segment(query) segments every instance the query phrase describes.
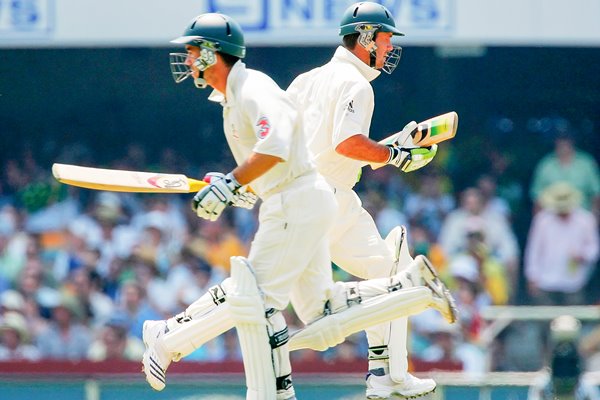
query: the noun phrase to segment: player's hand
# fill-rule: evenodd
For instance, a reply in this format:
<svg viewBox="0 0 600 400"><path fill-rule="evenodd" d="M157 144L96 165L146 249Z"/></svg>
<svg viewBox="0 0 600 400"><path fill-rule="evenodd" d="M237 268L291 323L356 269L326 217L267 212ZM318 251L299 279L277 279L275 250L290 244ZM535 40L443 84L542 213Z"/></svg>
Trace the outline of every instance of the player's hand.
<svg viewBox="0 0 600 400"><path fill-rule="evenodd" d="M197 213L198 217L214 221L219 217L225 208L232 203L237 192L241 186L231 173L225 175L221 173L208 173L203 180L210 184L200 190L194 197L192 203L192 209Z"/></svg>
<svg viewBox="0 0 600 400"><path fill-rule="evenodd" d="M410 121L398 134L398 136L394 142L393 145L400 147L407 148L413 148L418 147L414 145L412 133L416 131L418 127L417 121Z"/></svg>
<svg viewBox="0 0 600 400"><path fill-rule="evenodd" d="M248 186L244 186L239 189L232 202L232 206L248 209L252 209L257 201L259 197L254 193L248 189Z"/></svg>
<svg viewBox="0 0 600 400"><path fill-rule="evenodd" d="M247 185L239 188L230 204L233 206L248 209L252 209L257 201L258 197L255 193L251 191ZM212 172L205 175L203 180L210 183L212 178L223 178L223 173Z"/></svg>
<svg viewBox="0 0 600 400"><path fill-rule="evenodd" d="M430 147L407 148L390 145L388 145L390 152L389 160L385 163L393 165L399 168L404 172L411 172L423 167L433 160L437 152L437 145L435 144Z"/></svg>

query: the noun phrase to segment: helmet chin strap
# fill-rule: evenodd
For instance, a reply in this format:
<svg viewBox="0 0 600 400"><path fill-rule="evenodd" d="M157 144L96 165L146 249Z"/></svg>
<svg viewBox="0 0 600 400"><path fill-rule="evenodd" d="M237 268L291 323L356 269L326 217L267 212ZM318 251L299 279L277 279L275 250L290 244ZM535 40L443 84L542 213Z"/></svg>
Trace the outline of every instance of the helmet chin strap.
<svg viewBox="0 0 600 400"><path fill-rule="evenodd" d="M375 49L369 52L370 61L370 64L369 64L371 68L376 69L377 69L376 64L376 54ZM376 47L375 45L374 47Z"/></svg>
<svg viewBox="0 0 600 400"><path fill-rule="evenodd" d="M369 52L369 66L374 69L376 69L376 53L377 47L373 38L375 33L372 31L367 32L361 32L359 36L358 42L363 48Z"/></svg>
<svg viewBox="0 0 600 400"><path fill-rule="evenodd" d="M201 44L200 49L201 47L200 56L194 61L194 65L199 71L199 77L194 79L194 83L197 88L202 89L206 88L208 84L204 78L204 71L208 68L214 66L217 62L217 58L215 53L212 49L204 47Z"/></svg>
<svg viewBox="0 0 600 400"><path fill-rule="evenodd" d="M194 78L194 82L195 86L199 89L205 89L207 86L207 81L203 78L204 74L204 71L199 71L199 76L198 78Z"/></svg>

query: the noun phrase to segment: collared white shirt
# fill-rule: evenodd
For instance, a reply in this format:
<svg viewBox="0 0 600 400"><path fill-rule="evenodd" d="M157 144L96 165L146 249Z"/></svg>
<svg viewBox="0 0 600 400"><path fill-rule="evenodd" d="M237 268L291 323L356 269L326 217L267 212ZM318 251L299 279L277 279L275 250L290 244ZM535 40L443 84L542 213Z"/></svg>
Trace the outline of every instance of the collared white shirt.
<svg viewBox="0 0 600 400"><path fill-rule="evenodd" d="M533 282L540 290L573 293L582 289L588 281L600 254L600 238L598 234L596 220L592 213L581 208L574 209L567 219L562 219L552 211L542 210L534 216L528 237L525 255L525 275L529 282ZM574 256L582 257L584 261L579 264L573 261Z"/></svg>
<svg viewBox="0 0 600 400"><path fill-rule="evenodd" d="M360 133L368 137L374 106L374 94L370 82L381 73L370 67L345 48L340 45L329 63L300 75L292 83L287 91L298 108L303 114L304 125L309 147L314 157L319 172L329 181L337 186L352 188L356 182L364 163L338 154L335 150L336 146L350 137Z"/></svg>
<svg viewBox="0 0 600 400"><path fill-rule="evenodd" d="M298 117L298 113L286 93L266 74L252 69L246 69L244 62L238 61L232 68L228 76L225 96L214 89L208 100L220 102L223 107L223 119L225 136L235 159L238 165L244 162L252 152L275 156L285 160L251 183L253 189L262 199L272 193L295 178L314 170L302 131L302 122Z"/></svg>

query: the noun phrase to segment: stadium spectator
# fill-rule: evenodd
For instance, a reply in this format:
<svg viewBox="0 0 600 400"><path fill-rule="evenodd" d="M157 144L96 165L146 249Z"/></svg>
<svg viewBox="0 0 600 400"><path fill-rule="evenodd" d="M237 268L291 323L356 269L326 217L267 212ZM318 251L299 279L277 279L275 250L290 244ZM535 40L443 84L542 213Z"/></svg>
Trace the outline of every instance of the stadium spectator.
<svg viewBox="0 0 600 400"><path fill-rule="evenodd" d="M507 303L512 289L508 283L510 278L507 269L490 250L486 244L485 231L485 221L481 219L473 219L467 228L467 246L465 252L457 257L466 256L475 262L481 281L482 287L493 305L502 305Z"/></svg>
<svg viewBox="0 0 600 400"><path fill-rule="evenodd" d="M580 305L586 303L584 289L589 280L599 256L600 242L596 221L592 213L581 207L581 193L567 182L558 182L546 188L540 196L541 211L534 216L528 238L525 253L525 274L531 299L535 304L552 305Z"/></svg>
<svg viewBox="0 0 600 400"><path fill-rule="evenodd" d="M460 195L460 207L450 212L443 222L439 238L440 243L446 255L450 259L468 250L469 244L469 233L476 229L480 230L488 255L493 257L504 266L508 276L510 287L517 287L517 271L519 263L519 247L515 236L510 226L504 216L490 210L485 210L482 196L479 189L471 187L464 190Z"/></svg>
<svg viewBox="0 0 600 400"><path fill-rule="evenodd" d="M91 345L86 357L93 361L120 360L141 361L144 350L143 342L140 339L128 334L129 323L127 317L124 313L116 313L106 323L100 331L100 335Z"/></svg>
<svg viewBox="0 0 600 400"><path fill-rule="evenodd" d="M404 211L412 225L417 222L425 227L433 238L437 239L442 228L442 223L446 217L455 207L455 202L453 196L445 191L441 177L438 172L431 172L422 176L422 178L419 182L418 191L413 193L408 194L405 202Z"/></svg>
<svg viewBox="0 0 600 400"><path fill-rule="evenodd" d="M112 299L102 292L100 288L101 283L100 276L94 271L83 267L72 272L68 283L83 308L86 319L85 320L91 328L98 328L104 325L110 318L113 313L115 307Z"/></svg>
<svg viewBox="0 0 600 400"><path fill-rule="evenodd" d="M485 372L486 365L484 351L475 345L465 341L462 335L460 324L455 324L451 325L436 316L434 320L430 322L428 330L430 343L428 347L421 353L421 357L424 361L433 362L449 362L453 363L460 362L464 372L475 374L481 374Z"/></svg>
<svg viewBox="0 0 600 400"><path fill-rule="evenodd" d="M35 361L39 359L41 355L37 348L33 345L29 343L29 336L27 324L25 318L19 313L15 311L10 311L3 314L0 318L0 361L18 361L22 360Z"/></svg>
<svg viewBox="0 0 600 400"><path fill-rule="evenodd" d="M510 206L507 200L499 196L497 189L497 181L492 175L484 174L477 179L477 188L479 189L482 196L484 213L490 213L503 215L509 222L511 221L512 213Z"/></svg>
<svg viewBox="0 0 600 400"><path fill-rule="evenodd" d="M134 227L130 225L127 217L124 213L121 199L117 194L110 192L102 192L97 195L93 205L92 218L92 222L93 230L99 232L98 243L95 243L100 253L100 257L96 269L101 276L105 277L109 275L114 263L119 259L125 259L131 255L132 248L139 238L138 232Z"/></svg>
<svg viewBox="0 0 600 400"><path fill-rule="evenodd" d="M531 198L538 210L542 205L540 203L543 190L554 183L559 182L568 182L582 194L582 207L591 211L596 217L600 217L600 174L597 163L590 154L576 148L574 142L574 137L572 129L569 125L557 126L554 144L554 150L539 161L535 168L530 189Z"/></svg>
<svg viewBox="0 0 600 400"><path fill-rule="evenodd" d="M77 298L67 293L61 293L56 303L52 309L50 322L46 330L40 333L37 338L37 343L43 358L77 360L85 359L91 342L91 330L80 322L83 316L83 310Z"/></svg>
<svg viewBox="0 0 600 400"><path fill-rule="evenodd" d="M447 260L443 250L432 235L424 226L417 223L411 225L408 231L409 235L409 246L411 254L424 254L435 265L442 278L447 274Z"/></svg>
<svg viewBox="0 0 600 400"><path fill-rule="evenodd" d="M212 267L220 269L229 273L230 263L230 257L238 255L246 256L248 253L248 249L235 233L234 229L226 218L221 218L215 221L208 221L200 219L197 225L198 231L192 235L200 238L200 240L196 240L195 244L196 248L204 248L202 255Z"/></svg>
<svg viewBox="0 0 600 400"><path fill-rule="evenodd" d="M135 337L142 338L142 326L144 321L148 319L159 319L163 317L148 303L146 295L145 288L136 282L130 280L122 283L120 290L118 302L118 310L123 311L127 314L130 324L129 333Z"/></svg>
<svg viewBox="0 0 600 400"><path fill-rule="evenodd" d="M485 289L483 283L482 275L475 259L468 255L462 255L455 258L450 264L450 273L454 281L452 292L458 307L462 313L459 321L466 340L474 342L478 341L481 328L482 328L481 309L493 303L490 296Z"/></svg>
<svg viewBox="0 0 600 400"><path fill-rule="evenodd" d="M8 312L14 311L22 313L25 306L25 302L23 297L17 290L9 289L4 291L0 291L0 316Z"/></svg>

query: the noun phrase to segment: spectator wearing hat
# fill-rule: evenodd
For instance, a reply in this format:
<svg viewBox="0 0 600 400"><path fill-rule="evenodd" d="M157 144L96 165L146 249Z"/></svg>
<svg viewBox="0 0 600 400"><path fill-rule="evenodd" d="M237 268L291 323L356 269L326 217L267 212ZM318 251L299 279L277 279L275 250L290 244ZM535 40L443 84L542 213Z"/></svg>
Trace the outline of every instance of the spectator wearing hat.
<svg viewBox="0 0 600 400"><path fill-rule="evenodd" d="M1 292L0 297L0 316L8 312L13 311L22 312L25 306L25 301L22 295L18 291L11 289Z"/></svg>
<svg viewBox="0 0 600 400"><path fill-rule="evenodd" d="M77 298L67 293L61 293L57 301L52 309L52 315L50 323L46 330L38 335L38 346L44 358L77 360L85 358L87 354L91 340L91 336L89 328L79 322L84 315L83 309Z"/></svg>
<svg viewBox="0 0 600 400"><path fill-rule="evenodd" d="M552 305L579 305L585 303L584 286L588 283L599 255L600 241L595 218L592 213L581 206L582 193L566 182L558 182L545 189L540 196L541 211L534 216L528 237L525 255L525 273L531 298L535 304Z"/></svg>
<svg viewBox="0 0 600 400"><path fill-rule="evenodd" d="M40 352L36 347L29 343L29 337L27 325L25 318L19 312L13 311L9 311L0 316L0 361L10 361L23 360L34 361L40 359Z"/></svg>
<svg viewBox="0 0 600 400"><path fill-rule="evenodd" d="M542 158L535 168L530 191L531 197L538 209L544 206L540 203L543 190L555 182L568 182L581 193L582 207L593 212L596 218L600 217L600 174L597 163L591 155L576 148L574 142L574 137L571 127L567 124L555 131L554 151Z"/></svg>

